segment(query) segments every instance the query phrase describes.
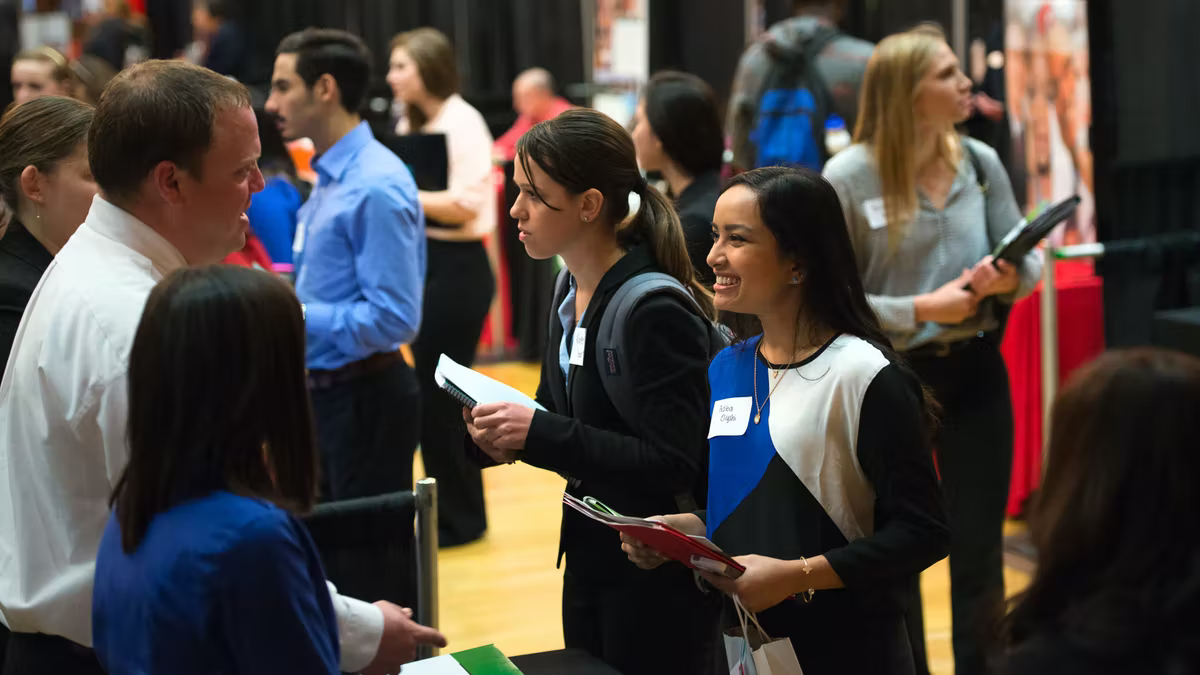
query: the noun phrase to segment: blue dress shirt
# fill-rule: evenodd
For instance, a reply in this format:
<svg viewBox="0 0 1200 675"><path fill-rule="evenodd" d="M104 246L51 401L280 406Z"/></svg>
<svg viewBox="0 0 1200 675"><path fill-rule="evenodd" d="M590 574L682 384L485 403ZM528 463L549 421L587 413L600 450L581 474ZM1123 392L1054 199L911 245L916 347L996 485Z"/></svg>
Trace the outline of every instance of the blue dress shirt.
<svg viewBox="0 0 1200 675"><path fill-rule="evenodd" d="M92 611L94 648L101 664L110 675L142 675L150 673L185 675L287 673L291 675L336 675L340 670L337 622L319 556L304 526L288 513L267 502L220 491L178 505L154 517L139 547L130 555L122 549L120 524L111 516L97 555Z"/></svg>
<svg viewBox="0 0 1200 675"><path fill-rule="evenodd" d="M420 322L426 266L424 219L414 179L403 161L375 139L364 121L313 162L319 184L300 211L295 254L297 296L306 306L307 339L307 364L310 369L333 370L377 353L394 350L415 336Z"/></svg>
<svg viewBox="0 0 1200 675"><path fill-rule="evenodd" d="M273 263L293 263L292 245L295 239L298 212L303 203L303 199L298 189L285 176L277 175L267 180L263 190L253 195L250 207L246 212L252 230L262 243Z"/></svg>

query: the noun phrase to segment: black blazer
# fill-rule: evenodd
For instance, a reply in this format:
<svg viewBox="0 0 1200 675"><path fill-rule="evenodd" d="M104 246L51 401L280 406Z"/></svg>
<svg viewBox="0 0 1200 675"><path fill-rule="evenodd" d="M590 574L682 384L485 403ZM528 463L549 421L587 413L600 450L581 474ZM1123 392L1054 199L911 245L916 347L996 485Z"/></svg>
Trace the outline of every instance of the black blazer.
<svg viewBox="0 0 1200 675"><path fill-rule="evenodd" d="M714 210L722 190L722 179L719 171L711 171L696 176L676 199L675 205L683 230L690 258L697 273L697 279L711 290L715 280L715 274L707 262L707 257L712 247L712 230Z"/></svg>
<svg viewBox="0 0 1200 675"><path fill-rule="evenodd" d="M601 378L609 375L595 361L594 331L588 334L583 366L569 366L569 383L564 379L558 356L563 333L560 322L553 321L544 355L536 400L548 410L535 412L521 461L568 477L568 492L578 497L593 496L624 515L643 517L680 512L675 497L689 492L701 506L706 502L709 406L707 325L678 299L665 294L643 300L629 319L635 330L626 346L627 354L616 354L623 376L634 376L639 415L632 425L624 421L608 398ZM632 574L648 574L632 565L620 547L619 533L565 507L560 540L560 559L565 552L568 571L583 582L610 583ZM641 272L659 271L646 249L636 246L611 268L602 279L580 325L585 330L598 325L614 293L624 281ZM683 573L687 570L678 566L662 566L663 573Z"/></svg>
<svg viewBox="0 0 1200 675"><path fill-rule="evenodd" d="M2 378L22 315L41 277L53 260L53 255L35 239L21 223L14 218L0 241L0 380Z"/></svg>

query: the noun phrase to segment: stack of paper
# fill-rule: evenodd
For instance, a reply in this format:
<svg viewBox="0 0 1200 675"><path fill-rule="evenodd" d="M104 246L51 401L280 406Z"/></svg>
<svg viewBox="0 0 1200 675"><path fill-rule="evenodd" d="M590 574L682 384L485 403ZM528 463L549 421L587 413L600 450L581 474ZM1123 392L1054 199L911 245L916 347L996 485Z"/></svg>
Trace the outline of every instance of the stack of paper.
<svg viewBox="0 0 1200 675"><path fill-rule="evenodd" d="M435 383L467 408L473 408L479 404L507 402L523 405L536 410L546 409L528 396L514 388L459 364L443 353L435 370Z"/></svg>

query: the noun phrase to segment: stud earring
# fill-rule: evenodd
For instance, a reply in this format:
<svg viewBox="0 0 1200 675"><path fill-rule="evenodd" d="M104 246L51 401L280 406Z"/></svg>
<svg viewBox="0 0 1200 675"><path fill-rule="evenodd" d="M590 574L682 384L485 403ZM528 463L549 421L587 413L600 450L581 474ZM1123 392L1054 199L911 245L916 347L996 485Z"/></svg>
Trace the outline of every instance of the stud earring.
<svg viewBox="0 0 1200 675"><path fill-rule="evenodd" d="M585 216L582 218L583 222L589 222L589 218Z"/></svg>
<svg viewBox="0 0 1200 675"><path fill-rule="evenodd" d="M799 276L794 276L791 281L792 286L800 283L801 279Z"/></svg>

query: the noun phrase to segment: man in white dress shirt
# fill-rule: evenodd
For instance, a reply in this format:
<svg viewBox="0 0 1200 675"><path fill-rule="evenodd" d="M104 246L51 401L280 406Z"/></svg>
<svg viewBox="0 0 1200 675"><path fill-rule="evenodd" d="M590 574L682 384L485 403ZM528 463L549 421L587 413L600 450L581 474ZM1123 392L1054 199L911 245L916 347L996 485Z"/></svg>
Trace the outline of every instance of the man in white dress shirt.
<svg viewBox="0 0 1200 675"><path fill-rule="evenodd" d="M91 651L91 597L95 558L108 513L108 496L126 464L127 372L129 353L146 298L157 281L181 266L215 263L244 245L250 196L263 188L256 120L245 88L208 70L178 62L151 61L118 75L101 100L89 136L89 160L100 191L86 220L49 267L24 314L0 390L0 619L13 630L4 673L102 673ZM411 622L406 611L389 603L369 604L338 595L331 587L338 619L343 671L373 673L397 672L418 642L444 643L439 633Z"/></svg>

